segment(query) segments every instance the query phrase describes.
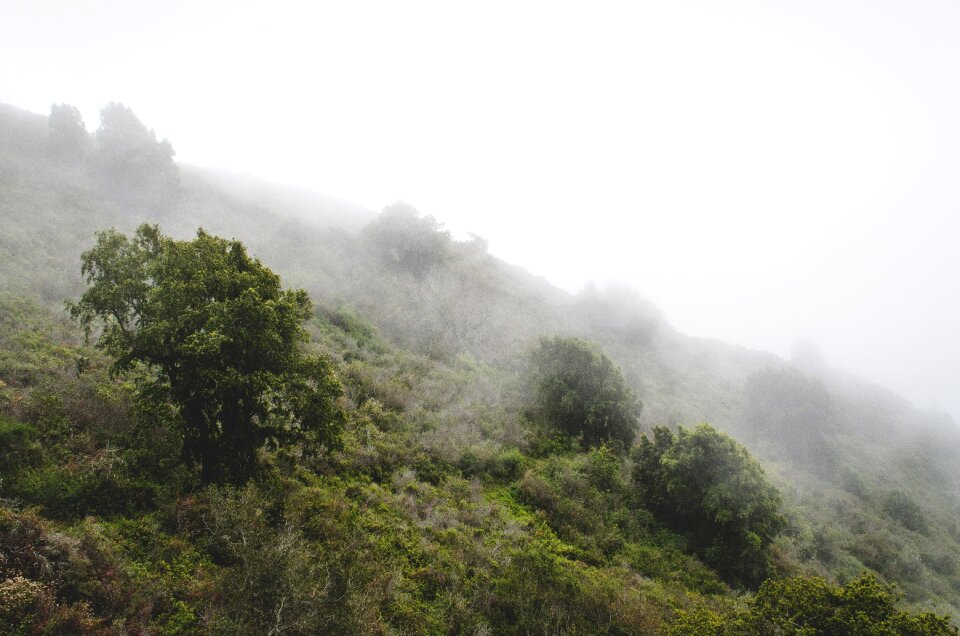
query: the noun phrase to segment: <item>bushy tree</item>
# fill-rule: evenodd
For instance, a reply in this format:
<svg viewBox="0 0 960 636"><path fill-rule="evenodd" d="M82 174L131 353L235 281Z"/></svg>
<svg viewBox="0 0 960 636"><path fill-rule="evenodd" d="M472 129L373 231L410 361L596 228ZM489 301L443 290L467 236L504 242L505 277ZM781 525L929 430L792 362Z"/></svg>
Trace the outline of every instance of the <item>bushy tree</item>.
<svg viewBox="0 0 960 636"><path fill-rule="evenodd" d="M529 415L536 423L582 441L585 446L596 446L606 441L628 447L632 444L638 423L637 416L641 406L627 385L619 368L605 355L594 346L578 338L551 337L541 339L539 347L531 353L531 373L533 397Z"/></svg>
<svg viewBox="0 0 960 636"><path fill-rule="evenodd" d="M102 324L98 346L114 357L113 372L120 373L142 365L148 373L138 375L140 398L162 411L167 405L182 437L184 454L189 461L200 461L204 483L219 480L244 481L254 470L256 452L266 444L281 444L296 441L312 445L329 444L336 441L341 421L336 401L342 390L326 359L305 354L302 348L306 336L301 324L311 314L311 304L304 290L283 290L278 276L249 255L241 242L222 239L199 230L194 240L178 241L162 235L157 226L141 225L132 239L114 230L99 233L97 244L83 255L82 270L90 287L70 311L87 329Z"/></svg>
<svg viewBox="0 0 960 636"><path fill-rule="evenodd" d="M671 528L687 537L690 547L725 578L733 583L754 587L769 575L771 567L769 549L772 539L783 529L785 522L779 511L780 497L776 489L768 483L761 467L738 442L703 423L691 431L679 426L676 433L665 427L655 427L652 439L644 435L637 450L634 479L642 504Z"/></svg>

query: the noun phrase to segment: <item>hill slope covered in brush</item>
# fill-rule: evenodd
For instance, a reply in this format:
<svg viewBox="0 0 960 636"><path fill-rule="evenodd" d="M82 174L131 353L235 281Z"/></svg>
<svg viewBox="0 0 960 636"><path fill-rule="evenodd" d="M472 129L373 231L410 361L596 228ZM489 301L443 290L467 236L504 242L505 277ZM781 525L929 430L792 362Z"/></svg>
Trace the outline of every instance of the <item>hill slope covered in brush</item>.
<svg viewBox="0 0 960 636"><path fill-rule="evenodd" d="M0 433L8 450L0 467L0 609L26 633L40 625L69 632L215 633L665 633L769 633L787 611L775 599L794 599L834 621L870 620L892 633L950 633L933 616L902 613L904 607L957 615L960 608L959 443L953 422L919 410L889 392L808 359L788 362L771 355L678 334L648 302L622 289L567 294L488 254L482 241L456 242L434 221L399 203L376 215L331 199L176 165L169 144L156 140L128 109L113 105L90 136L65 109L52 119L0 106ZM142 223L156 224L173 239L190 242L199 226L212 235L237 238L287 286L305 289L313 303L306 350L327 360L341 387L342 436L319 453L295 445L258 448L258 474L245 484L205 484L184 457L177 427L142 399L146 367L113 376L110 357L90 345L62 308L85 292L80 257L107 227L131 236ZM683 431L660 430L660 449L632 450L608 436L556 435L550 414L537 406L537 355L550 341L620 378L633 397L638 433L683 423ZM760 526L724 522L731 512L762 509L742 500L743 483L770 484L778 493L770 544L757 533L764 569L756 582L710 546L732 546ZM749 475L718 508L698 508L725 478L722 470L696 489L686 472L661 473L662 457L722 457L734 475ZM865 598L886 599L857 620L853 608ZM896 608L879 580L896 584L905 598ZM771 576L756 596L738 594ZM717 539L716 528L734 528L735 538Z"/></svg>

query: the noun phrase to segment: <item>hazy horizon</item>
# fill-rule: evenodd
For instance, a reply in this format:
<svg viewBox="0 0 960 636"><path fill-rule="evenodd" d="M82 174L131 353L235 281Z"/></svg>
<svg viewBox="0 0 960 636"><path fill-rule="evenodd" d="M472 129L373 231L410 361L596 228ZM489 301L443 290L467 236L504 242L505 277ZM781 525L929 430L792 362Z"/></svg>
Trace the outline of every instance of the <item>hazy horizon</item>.
<svg viewBox="0 0 960 636"><path fill-rule="evenodd" d="M881 383L924 407L945 410L960 420L960 341L950 328L960 320L960 296L950 274L960 270L960 253L954 248L960 195L953 179L960 162L960 86L955 82L960 56L960 7L947 3L736 3L591 4L589 10L548 3L490 4L465 10L442 3L328 5L203 3L83 3L14 1L0 30L0 51L8 63L0 83L0 101L45 114L53 102L77 105L92 132L101 105L121 101L176 148L178 160L308 188L376 210L401 198L462 237L472 231L488 240L491 252L573 292L592 282L627 284L655 303L677 329L690 335L720 339L788 357L795 340L816 341L828 363Z"/></svg>

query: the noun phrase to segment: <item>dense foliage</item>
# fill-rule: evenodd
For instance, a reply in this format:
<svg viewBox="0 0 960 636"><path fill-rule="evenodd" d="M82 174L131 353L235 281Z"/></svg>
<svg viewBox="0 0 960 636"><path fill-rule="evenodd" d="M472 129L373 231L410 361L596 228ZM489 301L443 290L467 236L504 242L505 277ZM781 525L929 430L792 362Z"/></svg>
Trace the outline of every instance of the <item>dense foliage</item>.
<svg viewBox="0 0 960 636"><path fill-rule="evenodd" d="M653 439L644 435L637 450L634 478L642 503L670 527L686 536L692 548L710 565L732 582L755 587L772 573L769 552L772 540L785 526L779 493L766 479L761 467L739 443L705 423L692 430L679 427L676 433L665 427L653 429Z"/></svg>
<svg viewBox="0 0 960 636"><path fill-rule="evenodd" d="M96 246L83 254L83 271L90 286L70 311L86 328L103 323L97 346L114 358L113 372L128 372L143 363L150 373L139 377L139 397L159 411L169 403L173 406L186 458L200 462L204 484L225 479L241 483L252 475L257 451L266 444L283 445L295 440L314 446L336 442L340 418L335 402L342 389L323 357L304 355L302 348L307 336L300 324L311 315L311 304L304 291L282 290L279 277L247 254L243 244L214 237L200 230L193 241L176 241L160 234L156 226L141 225L132 239L115 231L100 232Z"/></svg>
<svg viewBox="0 0 960 636"><path fill-rule="evenodd" d="M530 413L534 421L590 446L612 441L628 448L633 441L638 424L637 417L640 405L627 385L620 371L607 356L588 343L578 338L541 338L539 347L531 353L532 370L533 400Z"/></svg>

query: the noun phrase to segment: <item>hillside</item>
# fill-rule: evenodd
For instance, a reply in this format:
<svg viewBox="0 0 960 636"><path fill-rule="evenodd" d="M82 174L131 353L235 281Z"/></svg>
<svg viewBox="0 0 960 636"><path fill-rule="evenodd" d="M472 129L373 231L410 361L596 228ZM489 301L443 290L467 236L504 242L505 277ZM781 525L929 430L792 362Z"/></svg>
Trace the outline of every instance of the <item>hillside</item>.
<svg viewBox="0 0 960 636"><path fill-rule="evenodd" d="M45 117L0 105L0 417L0 432L11 449L0 480L1 595L20 593L75 632L110 633L111 618L151 633L288 633L659 633L696 627L696 616L741 617L756 609L742 582L718 570L690 537L638 499L634 454L549 441L530 416L529 355L544 336L576 337L594 343L610 358L641 403L639 428L708 422L746 446L783 496L784 529L772 543L771 566L778 579L804 573L851 586L865 572L897 585L908 608L960 616L960 473L960 441L953 421L920 410L886 390L809 360L783 361L776 356L679 334L652 305L627 290L587 290L572 296L488 254L482 241L455 242L437 222L398 202L377 216L341 201L174 164L162 145L127 119L122 159L105 156L103 136L75 136L69 148ZM243 487L205 487L177 457L176 442L138 400L134 378L111 376L109 357L87 344L62 307L85 292L80 255L96 243L95 231L112 228L129 235L142 223L157 223L165 234L187 241L200 226L213 235L236 238L290 287L304 288L313 302L309 350L328 360L343 389L343 443L314 458L289 449L263 450L264 474Z"/></svg>

